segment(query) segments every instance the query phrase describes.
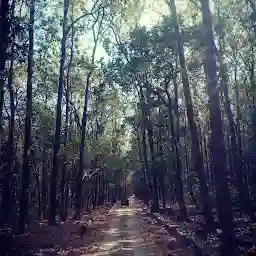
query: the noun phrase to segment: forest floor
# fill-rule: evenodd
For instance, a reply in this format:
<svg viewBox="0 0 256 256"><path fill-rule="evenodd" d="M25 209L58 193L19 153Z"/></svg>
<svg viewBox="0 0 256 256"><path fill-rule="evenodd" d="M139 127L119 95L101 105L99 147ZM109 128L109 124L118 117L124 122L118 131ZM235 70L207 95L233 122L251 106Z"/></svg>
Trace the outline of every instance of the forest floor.
<svg viewBox="0 0 256 256"><path fill-rule="evenodd" d="M190 216L190 222L183 222L179 221L173 216L168 216L165 214L151 214L149 210L137 200L131 197L129 207L121 207L119 202L112 206L105 206L90 213L83 213L80 221L74 221L70 218L66 221L57 226L49 227L46 221L41 221L37 226L25 233L16 237L10 242L6 240L0 242L0 254L13 256L17 255L24 256L32 255L45 256L55 255L76 256L81 255L86 256L117 255L131 255L135 256L158 255L177 255L181 256L200 255L219 255L218 251L219 243L218 236L210 234L202 234L202 216ZM80 227L89 221L86 232L82 240L79 233ZM201 251L197 255L197 246ZM238 233L241 237L241 226Z"/></svg>
<svg viewBox="0 0 256 256"><path fill-rule="evenodd" d="M80 221L74 221L70 219L58 226L52 227L48 227L46 222L42 221L38 226L26 233L16 238L12 244L5 242L6 247L3 255L38 255L42 256L59 255L72 256L81 255L86 256L117 255L131 255L135 256L158 255L194 255L186 249L186 244L175 237L175 232L173 235L167 232L165 228L154 220L143 207L138 200L131 198L129 207L120 207L119 202L112 207L102 207L90 214L83 214ZM91 219L91 223L88 227L86 233L82 240L79 234L79 229L82 223L88 222Z"/></svg>
<svg viewBox="0 0 256 256"><path fill-rule="evenodd" d="M83 255L89 256L114 255L136 256L159 255L191 255L182 248L183 245L176 242L176 238L170 236L164 227L158 225L153 221L150 218L147 213L143 211L142 206L138 201L131 198L130 201L130 207L121 208L119 207L111 210L108 218L109 224L107 228L103 231L104 235L102 240L98 242L99 247L95 252L91 252Z"/></svg>

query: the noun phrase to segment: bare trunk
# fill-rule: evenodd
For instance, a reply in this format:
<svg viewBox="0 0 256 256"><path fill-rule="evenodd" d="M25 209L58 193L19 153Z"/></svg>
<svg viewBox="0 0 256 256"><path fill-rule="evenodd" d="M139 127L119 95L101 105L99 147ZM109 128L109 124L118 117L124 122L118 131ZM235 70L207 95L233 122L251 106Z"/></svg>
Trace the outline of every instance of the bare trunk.
<svg viewBox="0 0 256 256"><path fill-rule="evenodd" d="M145 101L143 91L141 86L140 85L139 92L140 106L142 122L141 131L142 147L142 151L144 163L144 166L146 174L146 179L145 181L151 192L152 192L152 188L151 179L149 172L148 159L147 152L146 133L146 118Z"/></svg>
<svg viewBox="0 0 256 256"><path fill-rule="evenodd" d="M89 96L89 90L90 82L93 70L91 68L88 73L86 81L86 85L84 95L84 103L82 120L81 129L81 139L79 149L79 167L77 179L76 190L76 201L75 205L76 209L76 212L74 216L74 220L80 218L81 207L82 201L82 180L84 165L85 138L87 125L87 111ZM97 23L94 23L93 28L93 33L94 45L91 58L92 58L91 64L94 65L95 59L95 54L97 47L98 42L101 28L103 19L105 14L104 10L104 8L101 16L98 12L98 16L97 20L101 17L100 21L99 22L98 33L95 33L95 24Z"/></svg>
<svg viewBox="0 0 256 256"><path fill-rule="evenodd" d="M245 183L244 178L240 155L236 138L235 124L233 115L230 104L230 100L228 90L228 72L226 64L224 62L223 55L224 49L223 44L224 43L220 42L220 58L219 56L220 65L221 87L223 91L224 97L224 105L225 111L228 119L230 138L231 136L231 150L230 154L231 162L231 173L235 172L236 185L239 195L239 199L243 210L253 219L254 217L253 210L248 189Z"/></svg>
<svg viewBox="0 0 256 256"><path fill-rule="evenodd" d="M71 32L72 36L71 37L70 55L70 59L68 69L66 81L66 105L65 122L64 141L64 145L65 151L67 148L68 139L69 119L69 112L70 106L69 108L70 102L69 104L70 94L70 77L69 77L71 69L73 58L74 46L73 48L74 42L74 29L72 25ZM61 185L61 190L60 188L61 194L61 205L60 216L62 221L65 221L67 217L65 213L67 212L65 208L65 185L67 181L67 159L65 154L62 172ZM71 21L73 24L73 3L72 6L72 17Z"/></svg>
<svg viewBox="0 0 256 256"><path fill-rule="evenodd" d="M235 86L236 102L236 130L237 140L238 154L240 161L241 167L244 177L245 184L247 187L248 190L248 179L246 165L243 164L243 154L242 145L241 130L241 126L240 122L241 118L240 101L239 96L239 87L237 79L237 65L236 52L234 55L234 60L235 64L234 73Z"/></svg>
<svg viewBox="0 0 256 256"><path fill-rule="evenodd" d="M1 1L0 4L0 134L2 131L2 112L4 100L4 89L7 76L5 67L6 63L7 55L7 51L9 43L9 34L10 26L9 11L10 7L9 5L9 1L5 0L7 1Z"/></svg>
<svg viewBox="0 0 256 256"><path fill-rule="evenodd" d="M42 207L41 200L41 196L40 196L42 192L40 184L39 173L37 173L36 176L36 184L37 188L36 186L37 192L37 198L38 208L37 206L38 212L38 218L40 221L42 214L41 216L42 212Z"/></svg>
<svg viewBox="0 0 256 256"><path fill-rule="evenodd" d="M213 166L216 176L216 192L217 204L219 219L222 230L221 240L222 242L224 255L229 254L235 255L235 239L232 219L233 221L231 202L227 180L226 159L225 153L224 138L222 129L221 110L220 111L219 95L217 83L217 76L216 55L213 35L211 14L208 0L201 0L202 11L204 30L204 54L205 58L204 63L204 69L207 80L207 88L209 99L210 120L211 134L211 149L213 161Z"/></svg>
<svg viewBox="0 0 256 256"><path fill-rule="evenodd" d="M4 185L2 197L1 212L2 216L1 217L1 226L3 226L8 219L11 211L11 204L10 200L11 192L12 189L10 185L12 174L13 168L14 152L14 138L15 112L14 99L12 83L13 77L13 61L11 60L10 70L9 71L8 86L10 101L10 107L11 113L9 121L9 128L8 141L7 143L5 152L0 152L3 154L2 158L2 162L4 177Z"/></svg>
<svg viewBox="0 0 256 256"><path fill-rule="evenodd" d="M151 160L151 164L152 180L152 185L153 191L152 189L153 197L153 204L152 209L153 211L158 210L159 206L159 201L158 192L156 167L155 154L154 144L153 135L153 126L151 118L151 109L149 108L150 102L149 89L148 87L146 92L147 98L147 105L145 109L146 117L148 118L147 121L146 126L148 138L149 148Z"/></svg>
<svg viewBox="0 0 256 256"><path fill-rule="evenodd" d="M58 161L58 156L60 148L60 141L61 125L62 97L63 93L64 71L66 55L66 46L67 36L66 27L68 11L69 4L69 0L64 0L63 15L63 26L62 30L63 33L61 43L60 69L59 80L58 90L58 94L56 110L56 116L55 135L54 146L53 159L53 163L51 175L50 190L50 199L49 212L48 225L55 225L56 223L55 217L56 217L57 202L56 201L56 190L58 171L59 166Z"/></svg>
<svg viewBox="0 0 256 256"><path fill-rule="evenodd" d="M19 221L20 231L24 232L26 226L29 204L29 194L30 172L30 160L31 155L30 151L31 141L31 132L32 110L32 90L33 68L34 46L34 26L35 4L35 0L31 0L30 7L29 42L28 67L27 72L27 92L26 109L25 132L24 150L23 157L23 167L22 186L22 190L20 204L20 217Z"/></svg>
<svg viewBox="0 0 256 256"><path fill-rule="evenodd" d="M76 212L74 218L74 219L78 219L80 218L82 199L82 180L84 164L85 138L87 119L87 109L89 93L89 89L90 79L92 73L91 70L87 76L87 79L84 97L84 106L82 120L81 134L81 138L79 150L79 167L77 179L76 190L76 202L75 206L76 208Z"/></svg>
<svg viewBox="0 0 256 256"><path fill-rule="evenodd" d="M175 26L175 30L178 41L177 43L178 49L178 53L181 69L181 76L182 80L185 99L189 129L191 134L192 144L192 155L193 167L194 171L198 173L201 200L203 204L203 210L207 225L210 229L212 227L214 222L213 218L212 213L209 194L205 176L203 162L203 158L202 154L200 150L199 137L195 120L194 113L189 85L188 75L186 67L184 52L184 48L180 32L175 3L175 0L169 0L168 3L172 12L172 15Z"/></svg>
<svg viewBox="0 0 256 256"><path fill-rule="evenodd" d="M179 148L179 144L177 135L175 134L173 118L172 102L171 97L168 91L166 90L168 101L168 102L169 122L171 134L172 138L173 138L175 161L176 180L175 178L176 184L176 194L180 209L181 219L186 220L187 218L187 212L184 199L184 194L182 181L181 172L182 165L181 164ZM177 108L176 106L176 110L177 112Z"/></svg>
<svg viewBox="0 0 256 256"><path fill-rule="evenodd" d="M43 217L46 217L47 209L48 205L47 200L48 202L48 178L47 169L46 167L48 159L47 158L46 148L44 144L43 146L43 150L41 158L42 158L42 175L41 186L42 192L41 194L42 210ZM48 89L46 89L44 103L44 110L47 111L48 95ZM44 129L43 133L47 134L47 131ZM46 123L45 123L44 124L46 128ZM46 122L46 119L45 121Z"/></svg>
<svg viewBox="0 0 256 256"><path fill-rule="evenodd" d="M48 184L47 177L46 162L45 158L46 156L45 152L45 148L42 155L43 155L43 161L42 165L43 163L42 170L42 179L41 186L42 190L41 197L42 206L43 216L45 217L47 206L47 197L48 191L47 182Z"/></svg>
<svg viewBox="0 0 256 256"><path fill-rule="evenodd" d="M160 156L160 166L159 183L159 188L161 196L163 207L165 210L166 206L166 198L165 183L164 179L166 166L165 161L163 155L163 146L162 148L163 141L162 137L163 129L163 124L160 123L159 125L158 132L158 152ZM159 114L161 113L161 109L159 107Z"/></svg>

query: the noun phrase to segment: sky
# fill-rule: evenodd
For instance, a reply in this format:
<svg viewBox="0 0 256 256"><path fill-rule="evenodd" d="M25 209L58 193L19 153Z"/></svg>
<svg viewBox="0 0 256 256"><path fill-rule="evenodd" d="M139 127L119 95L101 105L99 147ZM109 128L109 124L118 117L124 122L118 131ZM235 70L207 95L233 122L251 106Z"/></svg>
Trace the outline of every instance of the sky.
<svg viewBox="0 0 256 256"><path fill-rule="evenodd" d="M167 14L168 10L167 6L160 3L160 2L164 3L164 0L147 0L145 6L145 10L144 8L143 13L141 16L139 23L141 26L145 26L149 28L153 26L160 20L162 15ZM103 57L105 58L103 59L107 59L108 57L103 47L99 44L96 51L95 55L95 59L98 60ZM86 42L88 42L88 35L85 35L82 39L81 37L81 42L83 42L81 45L81 49L87 49ZM186 0L179 0L179 5Z"/></svg>
<svg viewBox="0 0 256 256"><path fill-rule="evenodd" d="M155 25L160 20L162 16L168 14L169 12L168 7L164 0L146 0L145 3L144 9L140 19L139 23L141 26L145 26L149 28ZM106 59L108 58L107 54L105 52L104 48L100 45L99 45L96 52L96 60L98 60L103 57ZM180 12L186 8L189 0L176 0L176 3L177 11Z"/></svg>

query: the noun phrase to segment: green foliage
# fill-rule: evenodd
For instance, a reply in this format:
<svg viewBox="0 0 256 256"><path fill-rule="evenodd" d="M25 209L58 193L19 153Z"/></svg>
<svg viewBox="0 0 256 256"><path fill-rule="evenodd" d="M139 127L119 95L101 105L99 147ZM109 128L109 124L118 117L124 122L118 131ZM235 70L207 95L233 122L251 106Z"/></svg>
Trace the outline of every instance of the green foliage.
<svg viewBox="0 0 256 256"><path fill-rule="evenodd" d="M146 146L146 158L150 169L153 165L148 140L149 132L152 131L154 148L158 164L157 173L160 173L161 165L165 166L166 172L163 177L173 182L175 162L174 140L178 139L184 181L196 185L195 173L191 171L191 139L189 134L182 82L180 77L181 69L178 60L177 36L175 32L172 14L167 11L158 17L159 21L152 27L138 24L143 15L146 1L129 0L125 1L97 1L75 0L69 2L66 49L66 57L64 65L64 89L62 101L62 116L60 161L69 163L68 169L76 171L79 157L79 146L81 139L81 128L85 91L88 73L92 72L89 82L88 106L86 120L85 158L86 168L91 167L91 161L97 161L103 168L111 187L119 176L128 171L130 181L134 172L135 181L139 182L145 168L142 145L143 132L145 128ZM233 0L215 1L213 19L218 69L218 81L220 81L220 56L224 59L227 66L227 81L231 106L237 125L241 123L242 154L255 152L255 128L254 107L256 85L255 80L255 29L256 17L255 10L245 1ZM37 153L37 160L40 166L46 166L49 173L54 143L55 109L60 70L60 47L62 40L62 23L63 1L41 1L36 1L35 36L34 40L33 101L32 137L33 147ZM207 144L205 154L209 155L210 138L208 100L203 69L203 52L204 32L199 1L186 1L187 6L179 6L178 15L192 95L192 102L198 126ZM12 87L14 91L15 105L15 138L20 149L17 154L21 159L24 135L28 42L28 6L21 1L15 1L17 5L11 19L11 43L8 52L8 63L13 57L14 67ZM0 140L7 139L10 116L10 95L6 89L4 111L5 130ZM220 89L220 96L227 149L229 146L229 130L225 113L223 96ZM65 116L67 87L70 86L67 131L65 131L66 120ZM94 46L95 33L99 32L98 46L95 53L95 60L92 62L92 50ZM220 54L219 37L223 38L225 49L222 57ZM171 134L170 108L173 116L172 120L176 137ZM104 6L104 16L102 20L96 15L102 15ZM65 132L69 135L64 146Z"/></svg>

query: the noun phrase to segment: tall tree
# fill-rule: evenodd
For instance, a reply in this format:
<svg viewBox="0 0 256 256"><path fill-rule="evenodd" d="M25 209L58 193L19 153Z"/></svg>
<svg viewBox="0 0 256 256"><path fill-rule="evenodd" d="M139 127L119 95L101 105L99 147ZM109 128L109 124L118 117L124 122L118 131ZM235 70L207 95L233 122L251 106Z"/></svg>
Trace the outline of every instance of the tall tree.
<svg viewBox="0 0 256 256"><path fill-rule="evenodd" d="M238 147L240 146L239 139L239 134L236 133L236 124L234 120L234 116L231 108L231 104L229 95L228 82L228 69L224 54L226 50L225 39L225 33L222 26L223 24L222 18L219 13L220 11L218 7L218 21L220 22L219 31L220 35L219 36L219 52L218 57L220 65L220 69L221 87L223 92L224 98L224 106L228 121L231 140L231 168L232 172L235 172L236 180L236 185L239 195L240 202L244 211L249 215L252 220L254 217L252 205L248 188L244 180L244 176L243 172L241 155L240 152L241 148ZM239 115L239 110L237 112Z"/></svg>
<svg viewBox="0 0 256 256"><path fill-rule="evenodd" d="M221 237L224 255L229 254L235 255L235 245L234 243L235 239L232 218L232 210L227 178L226 161L224 139L222 128L221 111L220 109L219 94L217 83L217 76L216 53L213 34L212 21L212 15L210 9L209 0L200 0L203 20L203 29L204 35L203 39L204 45L204 60L203 62L205 74L207 81L207 89L209 100L210 121L211 135L211 148L213 167L215 172L216 190L217 205L220 224L222 229L222 233Z"/></svg>
<svg viewBox="0 0 256 256"><path fill-rule="evenodd" d="M73 59L74 53L74 30L73 19L74 13L73 8L74 10L73 2L71 8L72 12L71 17L71 27L72 25L71 32L70 54L70 57L67 74L66 83L66 95L65 99L66 99L65 120L64 142L64 149L67 150L68 136L68 132L70 104L70 89L71 85L70 80L70 76ZM65 183L68 182L67 179L67 163L66 165L67 160L66 156L66 152L65 151L64 161L62 170L61 191L61 208L60 213L62 221L63 220L65 220L67 215L65 203L65 192L64 194L65 187Z"/></svg>
<svg viewBox="0 0 256 256"><path fill-rule="evenodd" d="M8 114L8 118L9 122L8 129L9 129L7 143L4 142L2 146L5 148L2 156L2 160L4 177L2 198L1 211L1 226L3 226L8 219L10 215L11 209L11 193L12 189L10 184L13 172L14 148L14 139L15 111L14 100L13 83L13 79L14 49L14 41L13 43L15 37L14 33L10 29L10 33L9 35L11 52L10 57L10 66L9 70L7 86L9 93L9 100L10 104L9 106L10 110L10 114ZM15 3L14 0L11 6L10 13L11 17L14 17L15 7Z"/></svg>
<svg viewBox="0 0 256 256"><path fill-rule="evenodd" d="M150 97L151 86L147 79L147 75L145 79L143 82L145 83L146 87L146 106L145 111L147 119L146 120L146 127L148 138L149 149L151 160L151 164L152 182L153 202L152 209L153 211L157 211L159 207L158 185L157 165L154 141L153 132L153 128L152 113ZM141 90L142 89L142 85L140 85ZM142 90L142 94L141 97L143 95L143 91Z"/></svg>
<svg viewBox="0 0 256 256"><path fill-rule="evenodd" d="M191 134L192 144L192 154L193 168L198 174L200 190L200 195L203 206L203 210L204 214L208 227L212 227L214 222L212 214L212 211L210 203L210 199L207 186L206 181L203 162L203 157L200 148L199 135L196 124L195 119L190 89L189 84L188 76L185 59L184 48L179 26L175 2L175 0L165 0L169 6L172 13L173 22L177 40L177 53L178 53L181 70L181 76L182 80L185 99L187 115L189 128Z"/></svg>
<svg viewBox="0 0 256 256"><path fill-rule="evenodd" d="M93 73L93 70L95 62L95 54L102 31L102 25L105 14L105 12L104 7L101 12L99 9L97 16L94 21L93 27L92 28L94 45L93 48L91 58L90 68L87 75L85 88L84 95L84 103L82 119L81 128L81 139L79 149L79 166L77 179L76 198L76 202L75 204L76 208L76 212L74 218L75 219L80 218L80 214L82 203L82 180L84 165L85 138L87 125L87 112L89 96L89 89L91 81L91 77ZM96 24L99 23L98 30L97 32L96 30Z"/></svg>
<svg viewBox="0 0 256 256"><path fill-rule="evenodd" d="M1 1L0 6L0 133L2 129L2 112L4 100L4 89L7 76L6 69L7 49L8 49L9 41L10 22L9 13L10 5L9 1Z"/></svg>
<svg viewBox="0 0 256 256"><path fill-rule="evenodd" d="M27 80L27 85L26 108L25 132L24 148L23 159L23 165L22 188L20 204L20 220L19 218L20 231L23 232L26 226L28 214L29 202L29 195L30 173L30 166L31 154L30 150L31 144L31 132L32 110L32 94L33 72L34 46L34 31L35 9L35 0L31 0L29 6L30 10L29 31L29 48L28 57Z"/></svg>
<svg viewBox="0 0 256 256"><path fill-rule="evenodd" d="M49 216L48 222L50 226L56 224L55 216L56 218L56 207L57 209L56 200L56 189L58 170L58 156L60 148L60 135L61 131L62 99L63 92L64 72L66 56L66 48L67 34L68 36L67 29L67 21L69 5L69 0L64 0L63 7L63 17L62 34L60 60L59 81L58 88L58 92L56 110L56 114L55 135L54 146L53 159L53 163L51 175L50 195Z"/></svg>
<svg viewBox="0 0 256 256"><path fill-rule="evenodd" d="M13 80L13 60L11 60L8 79L8 85L7 83L9 93L10 107L9 125L8 128L9 129L7 142L3 143L2 148L3 153L1 161L3 168L2 172L4 173L3 191L2 195L1 210L1 226L3 226L8 219L10 215L11 209L11 200L10 202L11 189L10 185L12 174L13 169L14 149L14 124L15 120L14 111L15 106L14 105L14 100L12 84Z"/></svg>
<svg viewBox="0 0 256 256"><path fill-rule="evenodd" d="M182 219L185 220L187 219L187 212L184 199L184 193L181 174L182 168L180 152L179 146L179 134L178 136L179 130L179 125L177 124L176 129L177 127L176 133L175 131L173 113L173 106L172 99L167 87L167 82L165 82L165 91L167 95L168 103L168 108L169 118L170 128L174 146L174 155L175 161L174 159L176 171L176 194L180 209ZM177 94L176 89L177 85L176 84L176 79L174 76L173 80L175 88L175 91ZM178 99L175 99L176 109L176 113L178 112L177 107L178 109L177 100ZM179 119L176 115L177 123L178 123ZM174 96L177 97L177 95Z"/></svg>

